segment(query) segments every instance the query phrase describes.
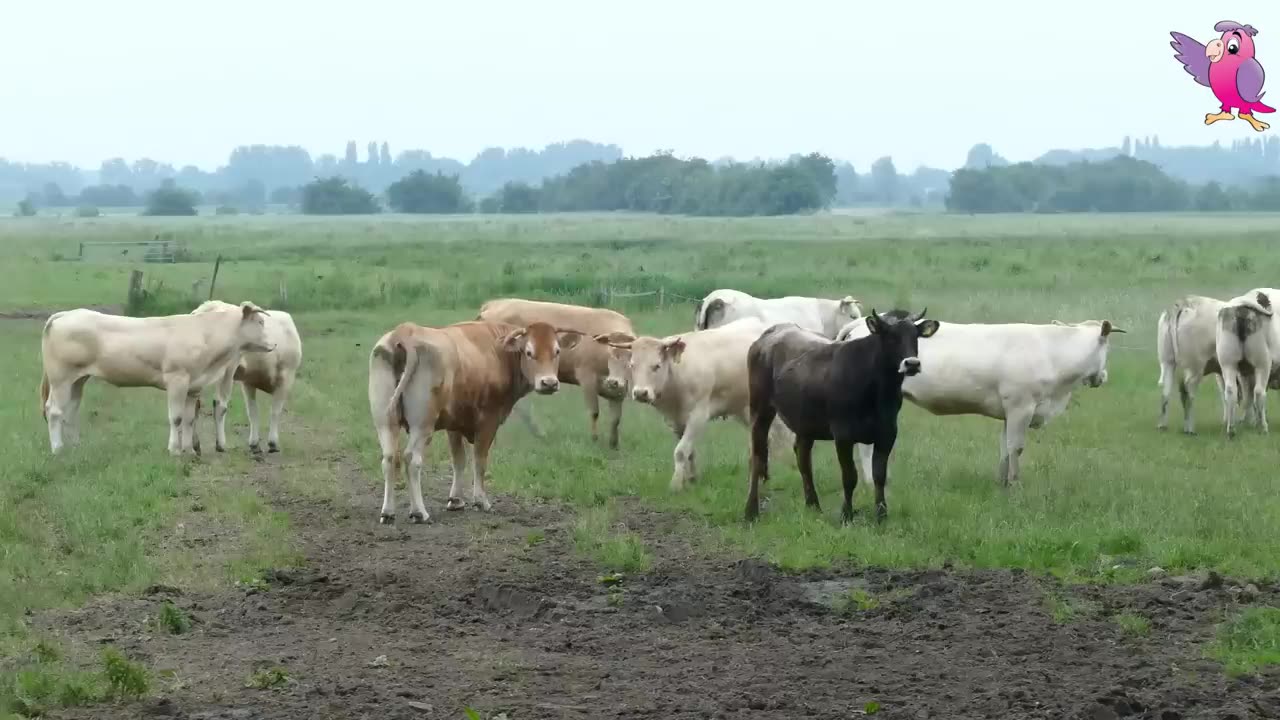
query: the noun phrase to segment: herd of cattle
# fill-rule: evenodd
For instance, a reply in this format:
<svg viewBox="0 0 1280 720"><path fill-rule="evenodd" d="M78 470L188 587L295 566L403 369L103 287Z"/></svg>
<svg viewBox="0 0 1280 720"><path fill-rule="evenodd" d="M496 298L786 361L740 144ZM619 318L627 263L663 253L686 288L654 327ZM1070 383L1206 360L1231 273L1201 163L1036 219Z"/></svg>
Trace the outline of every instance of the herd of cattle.
<svg viewBox="0 0 1280 720"><path fill-rule="evenodd" d="M697 442L710 420L734 418L749 428L750 480L746 518L757 517L760 482L767 481L770 446L793 447L807 506L818 507L810 453L816 440L833 441L843 481L843 517L849 520L858 473L852 454L857 446L862 476L874 482L877 520L886 516L885 483L903 398L935 415L979 415L1003 421L997 478L1005 484L1017 479L1026 433L1064 412L1076 387L1105 384L1110 335L1123 332L1106 319L1067 324L969 324L942 322L902 310L865 314L852 296L837 300L791 296L766 300L726 288L708 294L695 310L694 331L665 337L638 336L629 318L613 310L517 299L485 302L475 320L434 328L404 322L378 339L369 356L368 400L380 447L384 485L380 522L395 522L395 479L407 472L411 522L429 519L420 487L425 448L435 430L448 432L453 477L445 508L464 509L460 484L467 468L467 443L473 447L471 502L487 511L491 506L484 485L496 432L514 410L537 432L528 407L517 404L530 393L553 395L564 382L583 389L593 440L597 440L600 397L610 405L608 445L616 449L625 398L655 408L676 436L672 491L696 479ZM203 389L213 384L217 451L227 448L225 422L233 386L239 380L248 411L250 450L261 452L255 393L272 394L267 452L279 452L279 422L302 360L302 342L290 314L246 302L236 305L210 300L186 315L134 319L82 309L54 313L42 333L41 405L53 453L78 440L80 403L85 383L93 376L120 387L154 387L167 391L170 453L201 452L196 427ZM1235 433L1241 401L1247 417L1266 430L1265 392L1280 385L1280 321L1272 315L1273 289L1259 288L1226 302L1196 295L1183 298L1158 318L1158 346L1162 399L1159 428L1167 427L1168 404L1175 382L1181 391L1185 432L1193 432L1192 403L1197 384L1207 374L1217 375L1227 433Z"/></svg>

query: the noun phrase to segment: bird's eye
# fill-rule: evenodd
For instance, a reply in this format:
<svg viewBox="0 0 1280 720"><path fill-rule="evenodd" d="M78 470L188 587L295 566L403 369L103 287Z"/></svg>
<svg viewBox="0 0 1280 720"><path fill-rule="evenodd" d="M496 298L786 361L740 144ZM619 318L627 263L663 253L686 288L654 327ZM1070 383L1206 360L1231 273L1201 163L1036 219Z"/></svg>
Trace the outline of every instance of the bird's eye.
<svg viewBox="0 0 1280 720"><path fill-rule="evenodd" d="M1239 42L1233 38L1228 44L1227 50L1229 54L1237 54L1239 50Z"/></svg>

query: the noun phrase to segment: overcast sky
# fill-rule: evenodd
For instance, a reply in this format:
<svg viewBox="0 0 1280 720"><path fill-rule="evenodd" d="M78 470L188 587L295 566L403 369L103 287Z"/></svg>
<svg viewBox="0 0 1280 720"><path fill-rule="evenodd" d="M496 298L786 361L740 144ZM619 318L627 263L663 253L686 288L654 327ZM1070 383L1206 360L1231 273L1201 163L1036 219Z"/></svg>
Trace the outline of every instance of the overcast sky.
<svg viewBox="0 0 1280 720"><path fill-rule="evenodd" d="M800 0L493 1L365 0L359 3L288 0L61 0L4 0L0 17L0 156L21 161L63 160L94 168L107 156L142 157L212 169L239 143L300 144L312 152L341 154L346 141L389 141L393 154L414 147L466 160L488 145L537 147L574 137L618 144L630 155L668 148L683 156L776 157L817 150L865 169L876 158L889 153L902 171L922 164L950 168L960 165L972 143L986 141L1011 160L1031 159L1048 149L1116 145L1124 135L1158 134L1166 146L1256 137L1243 121L1203 126L1203 115L1217 109L1209 89L1196 85L1173 58L1168 33L1174 29L1206 42L1216 21L1231 19L1258 27L1258 58L1280 87L1280 3L1078 0L1063 2Z"/></svg>

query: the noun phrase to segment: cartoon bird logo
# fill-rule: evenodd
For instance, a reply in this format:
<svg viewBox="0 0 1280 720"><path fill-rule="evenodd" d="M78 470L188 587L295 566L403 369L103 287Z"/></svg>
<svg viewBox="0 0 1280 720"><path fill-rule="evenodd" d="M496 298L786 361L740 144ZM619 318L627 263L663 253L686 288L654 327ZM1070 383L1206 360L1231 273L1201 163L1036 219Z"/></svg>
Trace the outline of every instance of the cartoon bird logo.
<svg viewBox="0 0 1280 720"><path fill-rule="evenodd" d="M1255 28L1232 21L1221 21L1213 29L1222 36L1203 45L1185 34L1172 32L1173 41L1169 44L1175 51L1175 57L1196 82L1211 89L1221 105L1221 112L1206 114L1205 124L1210 125L1218 121L1234 119L1232 111L1238 110L1240 119L1245 120L1258 132L1268 129L1269 125L1255 118L1253 113L1273 113L1275 109L1261 102L1263 96L1264 70L1256 58L1254 38L1259 33Z"/></svg>

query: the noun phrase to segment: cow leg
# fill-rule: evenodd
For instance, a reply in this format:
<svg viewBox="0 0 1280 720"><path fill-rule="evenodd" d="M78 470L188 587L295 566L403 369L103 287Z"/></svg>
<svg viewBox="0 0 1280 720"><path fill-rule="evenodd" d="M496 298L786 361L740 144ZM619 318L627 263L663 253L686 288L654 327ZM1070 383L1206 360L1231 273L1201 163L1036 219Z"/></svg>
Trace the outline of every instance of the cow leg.
<svg viewBox="0 0 1280 720"><path fill-rule="evenodd" d="M869 444L857 444L857 448L859 453L859 463L861 475L869 483L873 475L873 446Z"/></svg>
<svg viewBox="0 0 1280 720"><path fill-rule="evenodd" d="M50 383L50 389L45 409L51 449L52 454L58 454L64 446L64 428L69 422L67 415L71 403L72 387L74 382Z"/></svg>
<svg viewBox="0 0 1280 720"><path fill-rule="evenodd" d="M193 451L197 456L201 454L199 439L195 432L195 425L200 395L200 391L188 392L183 412L183 451Z"/></svg>
<svg viewBox="0 0 1280 720"><path fill-rule="evenodd" d="M1157 427L1160 431L1168 429L1168 411L1170 402L1176 379L1176 366L1170 363L1163 363L1161 367L1160 381L1161 385L1161 399L1160 412Z"/></svg>
<svg viewBox="0 0 1280 720"><path fill-rule="evenodd" d="M474 445L475 451L475 459L472 498L472 503L488 513L492 508L492 504L487 496L484 485L487 477L488 456L497 431L497 421L486 419L482 424L476 436Z"/></svg>
<svg viewBox="0 0 1280 720"><path fill-rule="evenodd" d="M1025 410L1021 409L1007 413L1005 434L1007 471L1004 476L1003 483L1006 487L1012 482L1019 480L1020 476L1020 458L1024 448L1026 435L1034 414L1034 406Z"/></svg>
<svg viewBox="0 0 1280 720"><path fill-rule="evenodd" d="M753 407L750 431L750 445L749 492L744 516L747 521L754 521L759 515L759 484L768 479L769 445L770 427L776 416L776 410L770 403L759 403L758 407Z"/></svg>
<svg viewBox="0 0 1280 720"><path fill-rule="evenodd" d="M1224 387L1223 398L1226 434L1229 438L1235 435L1238 416L1238 403L1241 392L1241 381L1237 366L1227 362L1221 369Z"/></svg>
<svg viewBox="0 0 1280 720"><path fill-rule="evenodd" d="M215 436L215 451L223 452L227 449L226 418L229 412L229 403L235 386L234 373L233 368L215 385L214 410Z"/></svg>
<svg viewBox="0 0 1280 720"><path fill-rule="evenodd" d="M171 455L180 455L183 450L183 428L187 402L187 381L174 379L166 382L167 387L168 415L170 427L170 435L168 449Z"/></svg>
<svg viewBox="0 0 1280 720"><path fill-rule="evenodd" d="M64 430L66 442L71 445L79 445L80 435L80 417L79 413L84 387L90 377L86 376L77 380L70 385L70 390L64 417Z"/></svg>
<svg viewBox="0 0 1280 720"><path fill-rule="evenodd" d="M814 484L812 470L812 450L814 443L814 439L810 437L797 435L794 448L798 470L801 476L806 506L820 512L820 503Z"/></svg>
<svg viewBox="0 0 1280 720"><path fill-rule="evenodd" d="M1002 429L999 435L999 450L1000 456L996 478L997 482L1003 485L1007 485L1009 478L1009 465L1008 442L1009 422L1007 418L1003 422Z"/></svg>
<svg viewBox="0 0 1280 720"><path fill-rule="evenodd" d="M674 450L674 470L670 485L671 491L676 492L682 491L687 482L696 481L696 469L694 463L694 454L696 442L702 433L709 419L703 410L691 415L685 424L684 431Z"/></svg>
<svg viewBox="0 0 1280 720"><path fill-rule="evenodd" d="M445 510L452 511L464 510L466 502L462 499L460 486L467 464L467 457L464 437L459 433L450 431L448 434L452 464L452 480Z"/></svg>
<svg viewBox="0 0 1280 720"><path fill-rule="evenodd" d="M873 451L873 476L875 487L875 509L877 522L883 521L887 516L887 505L885 497L885 487L887 483L887 468L889 457L893 448L893 441L875 443ZM1020 446L1018 452L1022 452Z"/></svg>
<svg viewBox="0 0 1280 720"><path fill-rule="evenodd" d="M618 449L619 445L619 430L621 418L623 410L623 401L620 397L619 399L609 399L608 401L610 408L610 422L609 449Z"/></svg>
<svg viewBox="0 0 1280 720"><path fill-rule="evenodd" d="M1195 394L1202 375L1194 371L1188 371L1179 385L1180 397L1184 412L1183 433L1190 435L1195 434L1193 411ZM1224 419L1228 410L1224 405Z"/></svg>
<svg viewBox="0 0 1280 720"><path fill-rule="evenodd" d="M426 523L430 517L425 508L421 487L421 479L425 453L430 441L434 423L424 426L415 424L410 426L409 440L404 454L408 465L408 482L411 506L409 516L410 523Z"/></svg>
<svg viewBox="0 0 1280 720"><path fill-rule="evenodd" d="M267 441L268 453L280 453L279 434L280 424L293 381L292 375L286 373L277 384L272 394L272 402Z"/></svg>
<svg viewBox="0 0 1280 720"><path fill-rule="evenodd" d="M242 391L244 397L249 426L249 448L252 454L261 454L259 420L256 402L257 390L247 384L241 383Z"/></svg>
<svg viewBox="0 0 1280 720"><path fill-rule="evenodd" d="M590 420L590 435L593 442L598 442L599 399L596 384L596 379L592 376L584 376L581 380L581 386L584 399Z"/></svg>
<svg viewBox="0 0 1280 720"><path fill-rule="evenodd" d="M853 459L852 454L854 442L846 439L837 439L835 443L837 457L841 470L844 498L841 510L843 522L847 523L852 521L853 517L852 497L859 477ZM874 455L873 457L873 470L874 468Z"/></svg>
<svg viewBox="0 0 1280 720"><path fill-rule="evenodd" d="M1270 360L1268 351L1268 357L1255 365L1252 381L1251 395L1252 399L1251 415L1255 417L1258 426L1264 434L1269 433L1269 429L1266 417L1266 399L1267 385L1270 374Z"/></svg>

